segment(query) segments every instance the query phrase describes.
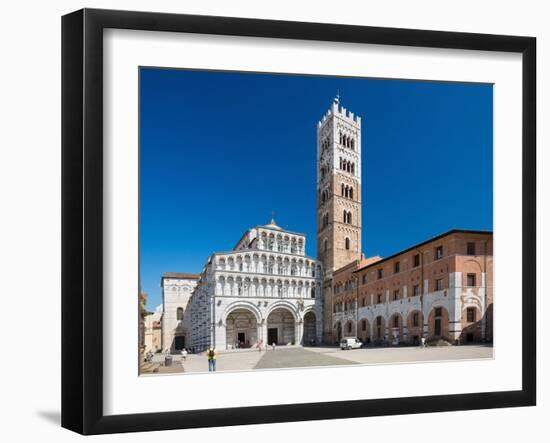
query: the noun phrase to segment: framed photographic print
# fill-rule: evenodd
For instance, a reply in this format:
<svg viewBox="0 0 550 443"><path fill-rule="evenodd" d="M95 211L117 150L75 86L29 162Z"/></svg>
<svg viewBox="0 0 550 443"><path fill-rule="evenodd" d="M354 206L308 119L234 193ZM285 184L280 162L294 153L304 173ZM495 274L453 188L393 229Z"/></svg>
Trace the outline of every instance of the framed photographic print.
<svg viewBox="0 0 550 443"><path fill-rule="evenodd" d="M62 159L63 163L62 426L84 434L92 434L522 406L536 404L535 269L536 246L535 75L535 38L232 18L84 9L62 17Z"/></svg>

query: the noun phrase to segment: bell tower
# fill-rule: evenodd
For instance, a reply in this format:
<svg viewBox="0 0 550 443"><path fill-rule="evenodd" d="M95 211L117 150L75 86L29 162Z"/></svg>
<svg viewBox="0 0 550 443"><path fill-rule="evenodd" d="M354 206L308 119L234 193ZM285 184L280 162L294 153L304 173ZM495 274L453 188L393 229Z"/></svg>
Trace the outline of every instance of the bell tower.
<svg viewBox="0 0 550 443"><path fill-rule="evenodd" d="M330 108L317 125L317 254L323 265L326 278L331 278L333 271L355 260L361 259L361 118L355 115L341 106L338 94L334 99Z"/></svg>

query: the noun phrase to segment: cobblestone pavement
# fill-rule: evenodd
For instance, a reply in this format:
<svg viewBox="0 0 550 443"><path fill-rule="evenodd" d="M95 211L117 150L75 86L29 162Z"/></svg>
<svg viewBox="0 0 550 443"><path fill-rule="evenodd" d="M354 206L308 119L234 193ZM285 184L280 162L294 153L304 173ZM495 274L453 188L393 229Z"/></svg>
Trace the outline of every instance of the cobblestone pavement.
<svg viewBox="0 0 550 443"><path fill-rule="evenodd" d="M367 348L343 351L336 347L321 346L317 347L279 347L274 350L270 350L260 352L256 350L240 350L217 353L217 371L244 371L256 369L285 368L364 364L383 364L457 360L484 359L493 358L493 347L480 345L463 346L431 347ZM155 374L182 373L195 373L208 372L208 362L205 354L189 354L182 366L180 355L173 355L173 364L169 366L163 366L164 356L156 355L154 361L162 364Z"/></svg>
<svg viewBox="0 0 550 443"><path fill-rule="evenodd" d="M480 359L493 358L493 347L485 345L468 345L466 346L447 346L422 348L418 347L374 348L370 347L352 350L343 351L336 347L316 347L306 348L309 350L324 355L337 357L347 359L359 364L381 364L438 361Z"/></svg>
<svg viewBox="0 0 550 443"><path fill-rule="evenodd" d="M290 348L279 348L275 350L270 350L266 352L256 365L254 369L285 368L326 366L347 365L356 363L341 357L348 357L343 355L336 356L325 353L313 352L307 348L295 347Z"/></svg>

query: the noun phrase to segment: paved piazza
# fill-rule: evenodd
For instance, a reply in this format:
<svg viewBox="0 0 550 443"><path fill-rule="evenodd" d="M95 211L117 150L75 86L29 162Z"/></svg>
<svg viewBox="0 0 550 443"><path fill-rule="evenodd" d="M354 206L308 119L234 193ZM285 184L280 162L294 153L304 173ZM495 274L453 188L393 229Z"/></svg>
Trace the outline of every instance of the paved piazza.
<svg viewBox="0 0 550 443"><path fill-rule="evenodd" d="M390 348L369 348L344 351L334 347L281 347L260 352L256 350L238 350L230 352L219 353L217 357L217 371L243 371L247 370L348 365L359 364L384 364L438 361L484 359L493 358L493 346L472 345L465 346L431 347L426 348L414 347ZM156 374L179 373L190 373L207 372L208 368L207 358L204 354L188 355L182 366L180 356L175 356L173 365L168 367L160 366ZM154 360L161 363L163 356L157 355Z"/></svg>

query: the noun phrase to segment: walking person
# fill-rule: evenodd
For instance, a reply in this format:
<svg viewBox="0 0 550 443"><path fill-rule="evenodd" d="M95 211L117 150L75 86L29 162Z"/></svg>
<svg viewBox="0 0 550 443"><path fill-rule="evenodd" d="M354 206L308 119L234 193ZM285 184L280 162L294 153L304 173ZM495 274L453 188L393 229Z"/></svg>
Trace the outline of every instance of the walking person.
<svg viewBox="0 0 550 443"><path fill-rule="evenodd" d="M182 362L185 362L186 360L186 356L187 358L188 353L185 347L181 350Z"/></svg>
<svg viewBox="0 0 550 443"><path fill-rule="evenodd" d="M216 370L216 353L215 348L211 346L208 350L207 352L208 362L209 372L215 372Z"/></svg>

